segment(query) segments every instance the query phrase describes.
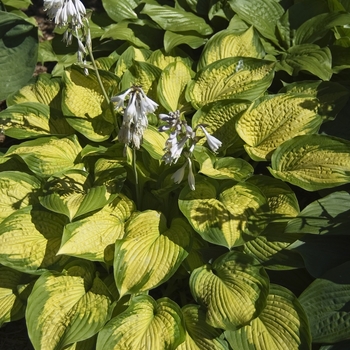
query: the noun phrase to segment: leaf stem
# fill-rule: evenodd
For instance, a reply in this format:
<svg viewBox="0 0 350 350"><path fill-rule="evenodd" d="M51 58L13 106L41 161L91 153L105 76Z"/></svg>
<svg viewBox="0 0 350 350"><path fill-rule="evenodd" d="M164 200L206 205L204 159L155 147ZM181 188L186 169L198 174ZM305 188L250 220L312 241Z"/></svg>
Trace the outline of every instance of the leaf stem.
<svg viewBox="0 0 350 350"><path fill-rule="evenodd" d="M135 179L135 180L136 200L138 209L141 210L141 200L140 193L138 176L136 160L137 158L136 154L136 150L137 149L133 148L133 161L132 161L134 173Z"/></svg>

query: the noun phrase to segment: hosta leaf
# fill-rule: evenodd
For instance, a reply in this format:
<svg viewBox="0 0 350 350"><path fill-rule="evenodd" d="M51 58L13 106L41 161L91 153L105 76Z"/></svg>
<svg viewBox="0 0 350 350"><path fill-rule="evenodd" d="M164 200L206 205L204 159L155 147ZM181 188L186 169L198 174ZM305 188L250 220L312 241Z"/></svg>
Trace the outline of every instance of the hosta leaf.
<svg viewBox="0 0 350 350"><path fill-rule="evenodd" d="M261 313L266 304L266 300L269 290L269 280L265 271L261 266L256 259L251 256L238 252L231 252L223 255L214 261L212 265L207 264L193 271L190 278L190 286L192 294L197 302L207 308L206 322L216 328L221 328L227 330L234 330L247 324Z"/></svg>
<svg viewBox="0 0 350 350"><path fill-rule="evenodd" d="M162 71L159 81L157 90L160 103L161 103L166 110L171 111L181 110L186 103L184 96L185 88L187 84L191 79L191 71L189 67L181 61L177 62L171 63Z"/></svg>
<svg viewBox="0 0 350 350"><path fill-rule="evenodd" d="M322 122L322 118L317 115L317 107L318 103L315 98L303 95L289 94L278 94L264 97L251 105L248 109L238 120L236 124L236 129L239 135L246 143L245 148L250 157L257 161L264 161L270 159L272 152L281 144L294 136L313 133L317 132Z"/></svg>
<svg viewBox="0 0 350 350"><path fill-rule="evenodd" d="M127 310L111 320L99 333L97 343L96 350L102 350L106 349L113 350L138 349L167 350L174 350L185 340L185 331L182 318L181 310L177 304L168 298L161 298L156 301L151 297L147 295L140 295L132 298L130 305Z"/></svg>
<svg viewBox="0 0 350 350"><path fill-rule="evenodd" d="M258 188L251 184L245 183L240 183L219 193L217 191L213 184L205 180L196 183L196 191L191 191L188 186L184 188L180 194L179 201L179 208L186 217L192 226L206 241L229 248L241 245L247 241L254 238L260 234L266 226L267 222L264 218L264 213L268 212L267 203L265 197Z"/></svg>
<svg viewBox="0 0 350 350"><path fill-rule="evenodd" d="M196 49L202 46L206 43L206 38L198 34L192 32L184 33L175 33L170 31L166 31L164 35L164 48L167 53L172 52L170 51L182 44L189 45L192 49Z"/></svg>
<svg viewBox="0 0 350 350"><path fill-rule="evenodd" d="M179 8L173 8L168 6L164 6L146 3L141 13L147 14L154 21L164 29L169 30L175 32L181 32L194 31L202 35L208 35L213 32L212 28L207 24L203 18L197 16L191 12L187 12Z"/></svg>
<svg viewBox="0 0 350 350"><path fill-rule="evenodd" d="M216 101L228 99L245 99L252 100L260 96L268 87L272 82L275 63L269 61L251 58L232 57L219 60L210 64L198 72L193 80L188 85L186 96L195 108L199 108L206 104Z"/></svg>
<svg viewBox="0 0 350 350"><path fill-rule="evenodd" d="M203 50L198 63L198 69L200 70L209 64L221 59L231 57L247 57L262 58L265 54L261 43L258 36L253 27L250 27L249 29L243 32L237 32L229 29L221 31L212 36L206 44Z"/></svg>
<svg viewBox="0 0 350 350"><path fill-rule="evenodd" d="M193 63L193 61L185 52L178 48L175 48L169 52L166 52L165 49L159 49L152 52L148 59L148 62L158 67L163 70L163 69L171 63L180 62L184 63L187 67L191 67Z"/></svg>
<svg viewBox="0 0 350 350"><path fill-rule="evenodd" d="M295 194L288 185L281 180L265 176L259 175L249 178L247 181L258 187L265 195L271 211L271 221L262 233L254 240L246 242L244 246L244 251L248 254L252 254L260 260L265 268L274 269L287 269L299 267L304 267L303 261L301 257L298 253L289 250L286 248L300 237L300 233L285 233L285 227L290 219L298 215L299 211L299 206L297 198Z"/></svg>
<svg viewBox="0 0 350 350"><path fill-rule="evenodd" d="M50 135L71 134L74 130L64 121L58 120L50 115L50 110L49 106L35 102L23 102L25 103L16 104L9 107L0 113L0 119L7 136L19 139Z"/></svg>
<svg viewBox="0 0 350 350"><path fill-rule="evenodd" d="M18 294L18 290L17 289L19 285L23 284L23 274L20 272L8 267L0 265L0 328L4 323L14 321L23 317L25 309L25 304Z"/></svg>
<svg viewBox="0 0 350 350"><path fill-rule="evenodd" d="M27 174L23 172L11 171L2 171L0 174L0 222L18 209L22 208L29 205L33 200L33 192L34 192L40 189L41 185L40 181L35 177Z"/></svg>
<svg viewBox="0 0 350 350"><path fill-rule="evenodd" d="M125 235L123 239L116 241L114 266L115 278L118 289L121 296L126 294L149 290L168 280L176 271L182 262L187 256L190 249L192 230L186 221L179 218L172 221L170 228L167 227L164 215L158 212L149 210L136 215L131 218L125 228Z"/></svg>
<svg viewBox="0 0 350 350"><path fill-rule="evenodd" d="M332 58L330 49L327 47L321 49L318 45L312 44L302 44L293 46L286 52L288 53L283 53L282 58L279 62L276 68L285 70L289 74L295 76L301 71L306 71L318 77L323 80L330 80L333 73L332 68Z"/></svg>
<svg viewBox="0 0 350 350"><path fill-rule="evenodd" d="M93 261L104 261L105 251L107 246L115 243L116 239L122 239L124 235L124 223L135 209L133 202L125 196L120 194L114 201L97 212L77 221L72 222L65 226L62 238L61 246L57 254L62 254L79 257Z"/></svg>
<svg viewBox="0 0 350 350"><path fill-rule="evenodd" d="M5 156L8 157L18 155L27 165L32 172L40 176L47 177L55 173L70 169L75 166L76 161L81 149L81 147L75 135L67 138L46 137L24 142L19 145L11 146Z"/></svg>
<svg viewBox="0 0 350 350"><path fill-rule="evenodd" d="M257 0L253 1L247 0L229 0L229 3L232 9L238 14L241 19L254 26L265 38L269 39L276 44L279 44L275 34L275 28L279 19L283 15L284 11L281 5L277 2L273 0Z"/></svg>
<svg viewBox="0 0 350 350"><path fill-rule="evenodd" d="M309 319L313 342L318 343L333 343L350 338L350 314L349 310L350 294L350 281L348 271L349 271L350 263L348 262L329 271L320 278L311 283L304 292L300 295L299 300L305 311Z"/></svg>
<svg viewBox="0 0 350 350"><path fill-rule="evenodd" d="M302 307L295 296L286 288L272 284L270 287L270 293L267 298L267 303L265 308L261 313L258 318L254 319L250 324L243 327L236 331L226 331L225 334L232 348L243 350L287 350L292 349L311 350L311 336L307 317Z"/></svg>
<svg viewBox="0 0 350 350"><path fill-rule="evenodd" d="M182 313L184 318L186 329L186 338L185 342L180 345L177 349L178 350L228 350L228 345L224 340L220 338L221 334L219 330L214 328L207 323L206 320L205 310L197 305L193 305L189 304L182 308Z"/></svg>
<svg viewBox="0 0 350 350"><path fill-rule="evenodd" d="M35 284L32 292L28 299L28 305L26 311L26 319L29 337L35 349L63 349L66 345L89 338L100 330L101 328L110 317L112 310L112 303L110 294L107 288L97 276L92 282L88 281L81 276L55 272L46 272L39 278Z"/></svg>
<svg viewBox="0 0 350 350"><path fill-rule="evenodd" d="M124 19L137 19L137 14L133 10L137 7L138 1L131 0L120 0L117 2L112 1L114 0L104 0L102 4L109 17L115 21L115 22L119 22Z"/></svg>
<svg viewBox="0 0 350 350"><path fill-rule="evenodd" d="M204 106L195 113L192 119L192 126L194 127L200 124L206 125L206 128L209 133L220 140L222 144L219 151L223 151L233 144L239 142L240 138L237 133L235 125L239 117L248 107L252 103L249 101L238 100L232 99L228 99L204 105ZM199 141L199 145L205 142L205 138Z"/></svg>
<svg viewBox="0 0 350 350"><path fill-rule="evenodd" d="M30 206L18 210L5 219L1 224L0 229L0 263L4 265L26 273L40 273L64 260L60 257L55 256L59 248L64 225L66 222L63 217L44 211L34 209Z"/></svg>
<svg viewBox="0 0 350 350"><path fill-rule="evenodd" d="M277 148L272 157L272 166L269 170L273 176L298 186L306 190L311 191L338 186L349 182L350 176L350 142L342 139L323 135L302 135L287 141Z"/></svg>
<svg viewBox="0 0 350 350"><path fill-rule="evenodd" d="M38 32L37 28L26 20L10 12L0 11L1 16L0 23L0 52L2 53L0 59L0 72L1 76L0 85L0 100L6 99L7 96L20 88L28 82L32 76L37 62L38 42Z"/></svg>
<svg viewBox="0 0 350 350"><path fill-rule="evenodd" d="M64 86L62 100L62 110L69 124L76 130L92 141L99 142L108 139L114 128L113 126L114 118L102 92L95 73L91 70L87 77L82 70L76 67L70 69L65 71L64 76ZM117 79L113 74L103 71L99 71L105 89L112 94L118 83Z"/></svg>
<svg viewBox="0 0 350 350"><path fill-rule="evenodd" d="M166 141L168 138L167 134L159 132L158 129L152 126L149 126L145 131L143 137L143 141L142 148L146 149L149 154L150 154L152 158L159 160L161 160L165 152L164 150Z"/></svg>

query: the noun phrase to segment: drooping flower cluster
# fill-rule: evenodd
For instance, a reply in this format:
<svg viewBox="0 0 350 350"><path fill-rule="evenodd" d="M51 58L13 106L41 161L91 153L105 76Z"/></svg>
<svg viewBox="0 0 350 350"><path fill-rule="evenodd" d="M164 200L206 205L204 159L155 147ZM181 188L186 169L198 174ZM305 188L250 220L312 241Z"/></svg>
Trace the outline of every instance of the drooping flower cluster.
<svg viewBox="0 0 350 350"><path fill-rule="evenodd" d="M118 134L118 141L127 145L131 145L134 149L139 149L142 142L144 132L148 126L147 114L155 112L158 104L148 98L140 86L133 86L122 94L111 98L111 102L116 102L116 110L123 108L123 121ZM125 101L128 96L128 102L125 108Z"/></svg>
<svg viewBox="0 0 350 350"><path fill-rule="evenodd" d="M158 128L160 132L170 131L170 135L165 144L163 160L168 164L176 163L182 154L186 159L186 163L171 176L175 183L180 183L184 176L186 167L188 166L188 182L191 189L195 190L195 183L191 159L194 148L200 138L196 133L198 129L202 130L206 138L207 143L210 149L215 153L221 147L222 142L213 136L206 130L205 125L201 124L197 125L194 129L187 124L186 120L182 119L181 120L180 111L175 111L168 114L160 114L159 117L162 121L168 123Z"/></svg>
<svg viewBox="0 0 350 350"><path fill-rule="evenodd" d="M86 54L86 46L91 44L91 40L90 31L87 25L87 21L84 22L86 14L86 10L83 4L80 0L44 0L44 8L47 13L49 18L55 22L58 27L67 27L66 31L64 32L63 39L67 46L72 43L73 35L74 34L78 41L78 62L82 64L83 59ZM82 29L82 33L79 33L78 29ZM85 45L82 43L85 42Z"/></svg>

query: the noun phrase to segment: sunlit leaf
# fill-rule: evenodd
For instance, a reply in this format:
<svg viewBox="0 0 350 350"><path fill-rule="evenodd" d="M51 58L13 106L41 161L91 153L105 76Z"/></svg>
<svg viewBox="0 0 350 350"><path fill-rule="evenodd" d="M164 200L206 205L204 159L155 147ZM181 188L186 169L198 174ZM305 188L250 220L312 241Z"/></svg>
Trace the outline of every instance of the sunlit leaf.
<svg viewBox="0 0 350 350"><path fill-rule="evenodd" d="M163 69L171 63L177 62L181 62L185 64L186 66L191 67L193 63L193 60L182 50L178 48L175 48L169 52L166 52L165 49L160 49L153 51L149 57L148 62L160 68L161 69Z"/></svg>
<svg viewBox="0 0 350 350"><path fill-rule="evenodd" d="M164 150L165 146L165 143L168 138L167 134L159 132L156 127L150 126L145 130L143 137L143 141L142 148L146 149L147 151L154 159L161 160L165 152Z"/></svg>
<svg viewBox="0 0 350 350"><path fill-rule="evenodd" d="M112 350L139 349L166 350L174 350L185 340L185 331L182 317L181 310L177 304L168 298L161 298L156 301L151 297L147 295L140 295L133 298L129 307L127 310L111 320L99 333L96 348L96 350L103 350L107 349Z"/></svg>
<svg viewBox="0 0 350 350"><path fill-rule="evenodd" d="M269 290L269 280L267 274L255 258L240 252L231 252L223 255L214 261L212 265L207 264L193 271L190 278L190 286L192 294L197 302L207 308L206 322L216 328L221 328L227 330L234 330L247 324L261 313L266 304L266 300Z"/></svg>
<svg viewBox="0 0 350 350"><path fill-rule="evenodd" d="M169 52L178 46L183 44L187 45L193 49L196 49L202 46L206 43L206 38L198 34L192 32L184 33L183 32L179 33L175 33L171 31L167 30L164 35L164 47L166 52Z"/></svg>

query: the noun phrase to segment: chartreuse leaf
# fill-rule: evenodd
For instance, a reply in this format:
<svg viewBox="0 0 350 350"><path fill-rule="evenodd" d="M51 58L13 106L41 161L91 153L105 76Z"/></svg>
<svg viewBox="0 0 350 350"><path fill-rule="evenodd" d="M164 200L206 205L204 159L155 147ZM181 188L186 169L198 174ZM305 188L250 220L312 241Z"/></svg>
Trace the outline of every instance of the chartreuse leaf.
<svg viewBox="0 0 350 350"><path fill-rule="evenodd" d="M175 350L185 340L185 330L180 307L170 299L166 298L162 298L155 301L151 296L145 295L139 295L131 299L131 303L127 310L111 320L104 327L99 333L96 346L96 350L103 350L107 349L112 350L139 349L166 350Z"/></svg>
<svg viewBox="0 0 350 350"><path fill-rule="evenodd" d="M161 160L165 152L164 150L166 141L169 137L164 133L159 132L158 129L150 125L149 125L147 129L145 131L143 137L143 141L142 148L146 149L149 154L150 154L152 158L159 160Z"/></svg>
<svg viewBox="0 0 350 350"><path fill-rule="evenodd" d="M92 278L83 274L79 274L77 269L73 269L72 273L45 272L39 277L34 286L33 290L28 299L28 303L26 311L26 319L29 337L35 349L63 349L66 345L89 338L98 332L101 328L109 319L113 308L111 297L107 287L98 277Z"/></svg>
<svg viewBox="0 0 350 350"><path fill-rule="evenodd" d="M206 321L206 314L205 310L201 307L197 305L190 304L182 307L182 313L184 318L186 329L186 340L176 350L211 350L215 349L220 350L228 350L228 344L221 337L221 332L209 325Z"/></svg>
<svg viewBox="0 0 350 350"><path fill-rule="evenodd" d="M25 305L24 301L20 297L18 292L18 288L23 282L23 274L20 272L8 267L0 265L0 327L5 323L17 320L23 317L25 309Z"/></svg>
<svg viewBox="0 0 350 350"><path fill-rule="evenodd" d="M34 199L35 195L35 191L39 190L41 186L41 182L35 177L26 173L17 171L2 171L0 174L0 222L18 209L22 208L30 204Z"/></svg>
<svg viewBox="0 0 350 350"><path fill-rule="evenodd" d="M142 291L146 291L155 287L169 279L176 271L182 262L187 256L190 250L192 231L186 220L178 218L173 220L168 229L164 215L155 211L149 210L132 216L126 225L124 238L116 241L115 249L114 270L115 281L121 296Z"/></svg>
<svg viewBox="0 0 350 350"><path fill-rule="evenodd" d="M350 141L324 135L302 135L287 141L277 148L272 157L272 167L268 169L274 177L279 178L309 191L313 191L338 186L349 182L350 176Z"/></svg>
<svg viewBox="0 0 350 350"><path fill-rule="evenodd" d="M193 61L185 52L178 48L175 48L169 52L167 52L163 49L159 49L152 52L148 59L148 62L158 67L163 70L163 69L171 63L177 62L181 62L185 64L186 66L191 67L193 63Z"/></svg>
<svg viewBox="0 0 350 350"><path fill-rule="evenodd" d="M279 19L284 14L284 10L281 5L277 2L273 0L259 0L255 1L245 0L229 0L229 4L231 7L239 16L242 19L246 22L254 26L265 38L269 39L276 44L279 44L275 34L275 30Z"/></svg>
<svg viewBox="0 0 350 350"><path fill-rule="evenodd" d="M208 65L198 72L193 80L188 85L186 93L186 97L192 104L197 109L208 103L228 99L245 99L252 100L260 96L268 87L272 82L275 63L269 61L252 58L231 57L219 60Z"/></svg>
<svg viewBox="0 0 350 350"><path fill-rule="evenodd" d="M311 335L307 317L297 298L287 289L278 285L271 284L266 306L259 316L243 327L235 331L226 331L225 335L232 348L243 350L287 350L292 349L311 350Z"/></svg>
<svg viewBox="0 0 350 350"><path fill-rule="evenodd" d="M203 18L197 16L191 12L187 12L179 8L173 8L169 6L165 6L146 3L141 13L147 14L154 21L164 29L174 32L183 32L194 31L202 35L210 35L213 31L211 27L207 24Z"/></svg>
<svg viewBox="0 0 350 350"><path fill-rule="evenodd" d="M219 193L211 182L206 179L197 182L195 191L191 191L189 187L185 187L180 194L179 201L179 208L193 227L206 241L229 248L241 245L259 235L267 225L266 218L263 217L268 211L267 202L265 197L259 189L253 185L248 183L239 183Z"/></svg>
<svg viewBox="0 0 350 350"><path fill-rule="evenodd" d="M293 233L285 233L285 229L289 220L299 214L299 206L297 198L295 194L288 185L281 180L261 175L250 177L247 181L258 187L266 197L271 211L271 220L263 232L256 239L246 242L244 246L244 252L251 254L258 258L262 263L265 268L279 270L300 267L304 267L303 261L300 255L287 249L290 244L297 240L300 236L297 232Z"/></svg>
<svg viewBox="0 0 350 350"><path fill-rule="evenodd" d="M242 116L238 120L236 124L236 129L239 135L246 143L245 148L250 157L254 160L259 161L264 161L270 159L272 152L281 144L294 136L313 133L317 132L322 123L322 119L317 113L318 101L314 98L306 95L288 94L279 94L266 96L254 102Z"/></svg>
<svg viewBox="0 0 350 350"><path fill-rule="evenodd" d="M203 107L196 111L192 119L192 127L196 127L199 123L205 125L208 132L222 142L222 145L219 150L220 151L226 150L230 146L238 142L242 142L236 131L235 125L239 117L248 107L252 103L249 101L230 99L219 101L204 105ZM205 142L205 138L201 139L198 144L202 144Z"/></svg>
<svg viewBox="0 0 350 350"><path fill-rule="evenodd" d="M261 58L265 55L263 47L258 36L253 27L251 27L243 32L239 32L228 29L220 31L211 37L204 47L198 63L198 69L202 69L209 64L221 59L231 57L248 57Z"/></svg>
<svg viewBox="0 0 350 350"><path fill-rule="evenodd" d="M189 67L181 61L171 63L165 68L163 70L160 76L157 89L158 97L160 102L166 110L171 111L181 110L186 103L184 96L185 88L187 84L191 79L191 71Z"/></svg>
<svg viewBox="0 0 350 350"><path fill-rule="evenodd" d="M204 37L196 33L191 32L193 31L187 32L175 33L171 31L166 31L164 35L164 47L165 51L169 53L172 50L178 46L184 44L189 46L193 49L196 49L202 46L206 43L207 39Z"/></svg>
<svg viewBox="0 0 350 350"><path fill-rule="evenodd" d="M305 311L309 320L313 342L318 343L333 343L348 339L350 335L350 315L349 311L350 293L350 281L348 271L349 271L350 263L348 262L328 271L328 272L321 277L312 282L300 296L299 300Z"/></svg>
<svg viewBox="0 0 350 350"><path fill-rule="evenodd" d="M318 77L323 80L330 80L333 73L332 68L332 57L330 49L327 47L321 48L317 45L313 44L302 44L300 45L296 45L291 47L287 52L282 54L282 59L277 63L276 69L281 70L279 69L285 70L288 74L293 75L298 75L300 71L306 71Z"/></svg>
<svg viewBox="0 0 350 350"><path fill-rule="evenodd" d="M257 260L251 256L240 252L230 252L221 256L214 261L212 265L207 264L193 271L190 278L190 286L192 295L199 304L207 308L206 321L209 325L226 330L234 330L247 324L261 313L266 305L266 299L269 292L269 278L265 271Z"/></svg>
<svg viewBox="0 0 350 350"><path fill-rule="evenodd" d="M96 74L93 70L89 71L89 75L85 75L80 68L74 66L69 69L65 70L63 77L64 85L62 100L62 110L69 124L76 130L92 141L99 142L108 139L113 130L114 118L107 102L104 97L97 79ZM118 80L115 75L105 71L99 71L105 90L112 94L118 83Z"/></svg>
<svg viewBox="0 0 350 350"><path fill-rule="evenodd" d="M38 42L38 33L37 28L26 20L14 14L8 12L0 11L0 50L1 54L0 61L0 73L1 77L0 84L0 100L4 100L7 96L20 88L28 82L32 76L37 62Z"/></svg>
<svg viewBox="0 0 350 350"><path fill-rule="evenodd" d="M60 248L57 255L67 255L84 258L93 261L104 261L106 247L115 243L116 239L122 239L124 235L124 224L135 209L134 203L121 193L115 200L98 211L82 219L70 223L65 226L63 234Z"/></svg>
<svg viewBox="0 0 350 350"><path fill-rule="evenodd" d="M47 177L55 173L71 169L76 164L78 155L81 151L81 147L76 136L65 137L67 138L47 137L39 138L34 140L23 142L19 145L12 146L5 155L5 157L19 156L27 165L32 172L40 176ZM82 165L77 164L78 167L82 167Z"/></svg>
<svg viewBox="0 0 350 350"><path fill-rule="evenodd" d="M61 216L45 211L32 208L32 206L28 206L18 210L6 218L0 225L0 263L4 265L26 273L37 274L42 272L64 261L64 258L56 256L66 220Z"/></svg>

